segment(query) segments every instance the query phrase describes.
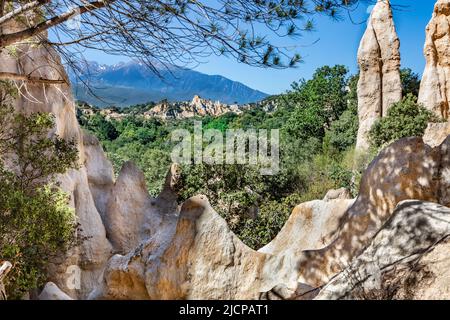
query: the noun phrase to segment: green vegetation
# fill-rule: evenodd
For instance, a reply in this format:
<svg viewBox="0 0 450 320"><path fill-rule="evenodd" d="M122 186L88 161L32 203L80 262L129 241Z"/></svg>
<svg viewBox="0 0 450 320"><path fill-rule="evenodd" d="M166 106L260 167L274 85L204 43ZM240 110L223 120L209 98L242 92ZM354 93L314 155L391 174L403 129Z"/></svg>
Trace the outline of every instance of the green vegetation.
<svg viewBox="0 0 450 320"><path fill-rule="evenodd" d="M169 156L173 146L170 134L174 129L186 129L192 133L195 121L201 120L203 129L216 129L224 132L228 129L280 129L280 173L272 176L261 176L259 168L246 165L217 165L199 164L183 165L179 194L181 201L200 193L205 194L213 206L227 221L233 231L250 247L257 249L268 243L279 232L295 205L307 201L322 198L329 189L347 187L354 196L358 192L360 178L369 161L375 156L376 149L359 154L354 151L358 127L357 104L357 88L358 76L351 76L345 66L326 66L318 69L310 80L302 80L293 84L291 90L281 95L269 98L277 104L273 112L265 112L262 106L256 106L239 115L227 114L214 118L210 117L163 121L154 118L146 119L141 115L155 104L132 106L118 112L129 115L120 120L108 119L97 110L94 115L79 113L79 119L82 126L99 137L117 173L125 161L132 160L144 171L150 193L155 196L159 193L171 161ZM407 123L412 116L417 121L412 127L423 130L423 124L432 119L421 109L413 109L405 121L400 121L401 127L392 127L392 133L384 133L384 127L391 128L390 119L398 116L398 108L402 112L416 106L413 96L417 91L419 78L409 70L405 68L402 72L406 97L403 102L393 107L390 116L373 128L378 146L406 134L421 134L420 130L413 131Z"/></svg>
<svg viewBox="0 0 450 320"><path fill-rule="evenodd" d="M373 126L369 133L369 139L372 146L378 149L394 141L404 137L417 136L422 136L429 122L438 122L439 120L433 113L421 105L417 103L417 99L413 94L408 94L402 101L392 105L388 111L387 116L377 121Z"/></svg>
<svg viewBox="0 0 450 320"><path fill-rule="evenodd" d="M351 150L355 141L357 128L356 103L356 77L349 77L348 70L343 66L325 67L317 70L311 80L303 80L293 84L292 89L285 94L274 97L277 107L274 112L265 112L261 106L247 110L240 115L226 114L215 118L209 117L162 122L156 119L146 119L140 116L147 107L143 105L127 108L128 116L120 120L108 119L98 111L93 115L79 113L79 120L82 126L99 137L117 173L125 161L133 159L144 172L150 193L155 196L160 192L170 161L170 153L173 147L170 137L172 130L182 128L193 132L193 122L201 119L203 129L216 129L224 132L228 129L280 129L280 172L273 176L262 176L258 168L247 165L183 165L182 170L180 201L200 193L205 194L215 208L227 221L233 230L245 243L254 248L259 248L271 240L280 230L295 205L301 202L321 198L330 188L347 187L353 190L357 188L351 180L354 172Z"/></svg>
<svg viewBox="0 0 450 320"><path fill-rule="evenodd" d="M0 110L0 259L7 260L14 265L7 279L6 290L9 298L19 298L28 291L44 284L46 267L52 258L68 249L74 243L76 225L73 211L68 205L68 198L55 183L54 177L75 166L78 158L76 144L57 137L48 138L48 133L54 126L53 118L49 114L37 113L27 116L15 113L9 102L14 95L12 88L7 82L1 82Z"/></svg>

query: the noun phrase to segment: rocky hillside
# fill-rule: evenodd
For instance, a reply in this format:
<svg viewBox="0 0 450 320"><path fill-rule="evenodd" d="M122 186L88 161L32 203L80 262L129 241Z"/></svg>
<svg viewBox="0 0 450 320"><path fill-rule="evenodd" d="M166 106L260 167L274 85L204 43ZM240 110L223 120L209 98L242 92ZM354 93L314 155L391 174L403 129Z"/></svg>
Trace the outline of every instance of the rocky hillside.
<svg viewBox="0 0 450 320"><path fill-rule="evenodd" d="M450 133L445 104L427 97L445 97L445 92L436 90L445 88L447 71L441 71L442 77L432 77L432 72L424 79L421 96L427 107L446 120L429 127L424 137L403 138L389 145L380 152L364 172L357 197L350 200L347 192L331 191L325 199L299 204L279 234L266 246L258 251L249 248L231 231L229 226L210 204L206 196L196 195L181 204L177 203L179 188L179 166L173 164L167 175L163 191L155 198L149 196L143 174L133 163L126 162L115 179L112 166L95 137L82 132L76 120L74 102L67 84L52 85L30 84L27 91L40 103L33 102L29 97L18 97L15 103L16 110L53 112L56 118L56 131L62 138L77 139L80 153L80 168L64 174L60 179L62 188L71 196L71 206L75 209L85 240L53 265L49 273L49 283L40 294L40 299L268 299L417 298L450 299L448 258L450 250ZM390 3L380 0L373 10L367 34L361 43L359 61L364 71L359 83L359 114L369 121L384 117L384 110L389 107L380 98L391 92L385 99L396 101L398 64L396 46L375 35L382 29L385 37L397 44ZM31 74L37 72L49 78L58 74L65 74L57 54L50 48L32 46L24 42L19 48L28 54L16 58L3 51L0 57L2 71L15 72L19 67ZM450 37L449 20L450 0L438 0L427 36L437 50L427 56L427 69L447 70L450 55L442 41ZM81 288L70 288L67 271L68 266L76 266L80 269ZM360 146L364 147L366 136L362 133Z"/></svg>
<svg viewBox="0 0 450 320"><path fill-rule="evenodd" d="M111 66L99 64L95 62L89 62L81 68L81 79L90 85L88 91L82 82L73 75L70 76L76 99L100 106L126 106L154 101L159 101L165 99L169 101L187 101L196 95L215 101L219 101L229 104L245 104L260 101L269 95L250 88L241 83L233 81L219 75L207 75L192 70L172 67L169 70L160 66L158 75L144 65L137 62L121 63Z"/></svg>
<svg viewBox="0 0 450 320"><path fill-rule="evenodd" d="M177 120L198 117L208 116L215 117L223 115L227 113L240 114L245 110L249 110L258 107L267 112L272 112L275 108L275 104L273 100L267 99L256 103L239 105L237 104L227 104L217 101L208 100L195 95L191 101L177 102L171 102L164 100L156 104L152 103L131 106L121 109L116 107L112 108L103 108L99 109L88 104L79 102L78 108L84 115L88 116L97 113L103 115L108 119L114 119L119 120L131 115L134 116L141 116L146 119L155 118L163 120Z"/></svg>

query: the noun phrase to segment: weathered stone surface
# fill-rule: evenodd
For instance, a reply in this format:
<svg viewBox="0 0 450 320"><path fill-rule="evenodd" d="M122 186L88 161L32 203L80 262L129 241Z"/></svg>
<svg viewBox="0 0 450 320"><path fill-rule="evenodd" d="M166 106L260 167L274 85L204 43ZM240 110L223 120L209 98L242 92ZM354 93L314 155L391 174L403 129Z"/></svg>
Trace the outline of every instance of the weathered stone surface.
<svg viewBox="0 0 450 320"><path fill-rule="evenodd" d="M329 190L325 196L323 200L326 202L327 201L339 199L351 199L350 191L348 189L344 188L339 188L341 189L337 189Z"/></svg>
<svg viewBox="0 0 450 320"><path fill-rule="evenodd" d="M426 39L424 51L426 61L426 65L421 83L420 93L418 102L424 105L438 116L449 119L450 77L450 0L438 0L435 6L433 16L426 29Z"/></svg>
<svg viewBox="0 0 450 320"><path fill-rule="evenodd" d="M423 139L425 143L433 147L439 146L450 134L450 122L443 122L439 123L429 123L427 128L424 134Z"/></svg>
<svg viewBox="0 0 450 320"><path fill-rule="evenodd" d="M450 242L447 237L447 240L437 244L419 260L420 270L414 274L413 281L408 281L410 277L405 277L406 281L411 285L405 290L400 289L395 298L398 298L428 300L450 300Z"/></svg>
<svg viewBox="0 0 450 320"><path fill-rule="evenodd" d="M116 252L124 254L133 250L143 241L149 238L165 225L168 218L171 222L171 216L177 216L177 212L176 193L170 191L175 186L174 177L176 170L172 167L166 182L166 186L158 199L152 199L148 193L143 173L131 162L126 162L123 166L115 183L111 191L106 211L105 222L108 237L112 243Z"/></svg>
<svg viewBox="0 0 450 320"><path fill-rule="evenodd" d="M419 138L405 138L394 143L382 151L379 155L369 166L362 179L359 195L351 208L347 211L342 220L335 240L329 245L323 249L303 252L299 269L299 282L315 288L324 285L335 275L348 265L354 256L358 255L382 226L389 218L399 202L409 199L416 199L438 203L446 200L440 191L442 174L442 152L448 153L449 138L441 146L434 149L428 146Z"/></svg>
<svg viewBox="0 0 450 320"><path fill-rule="evenodd" d="M60 289L59 289L57 285L51 282L50 282L45 285L45 286L43 290L38 297L38 300L73 300L71 297L66 294Z"/></svg>
<svg viewBox="0 0 450 320"><path fill-rule="evenodd" d="M399 286L401 278L409 273L402 270L411 270L412 263L422 260L422 267L426 266L430 268L427 272L432 272L432 282L428 281L425 286L421 283L424 278L410 281L408 290L412 292L416 297L427 298L444 298L450 296L450 273L444 268L450 265L450 251L443 252L442 247L428 255L428 250L450 235L450 208L431 203L414 200L410 200L399 203L391 217L373 239L365 251L353 260L349 266L322 289L316 299L329 299L358 298L362 299L377 298L381 299L392 298L400 293L406 294L405 283ZM421 287L421 293L417 291L417 286ZM430 263L438 261L438 265Z"/></svg>
<svg viewBox="0 0 450 320"><path fill-rule="evenodd" d="M106 212L106 208L112 188L114 184L114 171L111 163L107 158L97 138L85 132L83 134L83 143L85 159L84 163L86 171L90 190L92 194L96 207L103 219L105 218Z"/></svg>
<svg viewBox="0 0 450 320"><path fill-rule="evenodd" d="M258 277L265 255L254 251L243 244L229 229L225 221L213 210L204 196L197 196L184 203L178 220L173 226L154 235L134 251L125 256L116 255L111 260L106 270L103 287L93 294L92 298L139 299L226 299L257 298L258 289L260 284Z"/></svg>
<svg viewBox="0 0 450 320"><path fill-rule="evenodd" d="M4 284L3 282L7 275L10 271L12 267L12 265L10 262L6 261L0 261L0 300L6 300L7 297L6 296Z"/></svg>
<svg viewBox="0 0 450 320"><path fill-rule="evenodd" d="M231 231L226 222L212 209L205 196L196 196L183 203L179 217L171 226L154 234L134 250L126 255L115 255L109 262L105 272L103 285L89 297L93 299L251 299L264 298L261 294L275 288L284 287L287 293L297 287L297 276L295 254L311 246L319 246L321 231L318 225L315 239L308 240L308 233L302 234L303 242L296 243L295 235L299 235L308 228L299 224L294 226L300 228L292 237L293 242L289 248L276 247L281 241L275 243L270 254L252 250L242 243ZM333 200L312 210L313 221L321 222L321 226L332 229L342 213L350 204L352 200ZM306 207L315 205L307 203Z"/></svg>
<svg viewBox="0 0 450 320"><path fill-rule="evenodd" d="M358 105L359 127L357 142L357 149L368 149L367 134L376 120L386 115L388 110L392 104L401 100L402 96L402 88L400 76L400 43L394 25L390 3L386 0L379 0L373 9L369 19L367 29L361 41L358 53L358 62L360 69L360 78L358 84Z"/></svg>
<svg viewBox="0 0 450 320"><path fill-rule="evenodd" d="M328 200L330 201L317 200L299 204L293 211L288 220L274 240L259 250L259 252L275 255L282 255L284 259L292 259L295 265L295 260L302 251L319 249L329 244L332 233L336 231L340 220L347 210L355 201L348 199Z"/></svg>

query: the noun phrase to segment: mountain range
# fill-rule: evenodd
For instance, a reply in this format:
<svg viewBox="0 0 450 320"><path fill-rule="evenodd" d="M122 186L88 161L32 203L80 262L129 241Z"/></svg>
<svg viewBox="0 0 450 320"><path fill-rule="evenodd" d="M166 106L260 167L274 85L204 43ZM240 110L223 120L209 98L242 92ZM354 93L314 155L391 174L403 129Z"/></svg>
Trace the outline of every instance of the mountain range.
<svg viewBox="0 0 450 320"><path fill-rule="evenodd" d="M228 104L242 104L260 101L269 95L238 82L231 80L219 75L208 75L190 69L173 67L167 68L158 68L159 75L155 74L148 66L139 62L132 62L120 63L113 65L105 65L94 62L87 62L81 69L80 78L75 77L74 73L69 73L75 96L80 101L102 107L114 105L120 107L149 102L156 102L166 99L171 102L180 101L190 101L195 96L200 96L207 99ZM90 90L88 90L84 82L88 83Z"/></svg>

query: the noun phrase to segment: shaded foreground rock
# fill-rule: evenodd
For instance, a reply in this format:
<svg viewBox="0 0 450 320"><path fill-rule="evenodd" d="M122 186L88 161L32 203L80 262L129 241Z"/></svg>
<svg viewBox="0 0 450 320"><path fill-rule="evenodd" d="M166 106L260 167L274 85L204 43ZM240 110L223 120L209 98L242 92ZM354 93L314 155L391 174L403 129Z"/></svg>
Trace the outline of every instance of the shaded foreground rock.
<svg viewBox="0 0 450 320"><path fill-rule="evenodd" d="M390 217L399 202L410 199L417 199L446 205L448 201L447 197L448 177L443 168L448 168L450 137L441 146L434 148L429 147L419 138L407 138L399 140L383 150L369 166L362 179L359 194L354 204L346 213L342 219L334 241L323 249L303 252L299 269L299 282L314 287L322 286L349 264L353 258L361 252Z"/></svg>
<svg viewBox="0 0 450 320"><path fill-rule="evenodd" d="M400 203L396 208L392 216L377 234L362 254L355 258L345 270L333 279L318 294L317 299L377 299L410 298L443 299L450 297L450 275L448 267L450 263L450 256L448 243L434 249L435 246L450 236L450 209L437 204L414 200L409 200ZM421 277L417 277L425 267L427 274L422 272Z"/></svg>

